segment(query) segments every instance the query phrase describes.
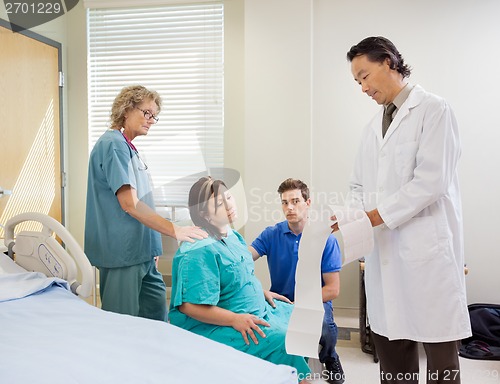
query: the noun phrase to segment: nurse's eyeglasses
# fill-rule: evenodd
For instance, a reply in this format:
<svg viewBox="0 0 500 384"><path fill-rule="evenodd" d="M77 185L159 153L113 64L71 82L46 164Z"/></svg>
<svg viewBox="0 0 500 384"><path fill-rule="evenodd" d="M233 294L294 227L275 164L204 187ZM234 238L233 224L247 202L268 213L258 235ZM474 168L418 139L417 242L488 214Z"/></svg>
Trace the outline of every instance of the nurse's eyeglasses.
<svg viewBox="0 0 500 384"><path fill-rule="evenodd" d="M135 108L143 112L145 118L148 120L152 118L153 118L155 122L156 124L159 120L159 118L158 116L153 114L150 110L144 110L140 108L136 107Z"/></svg>

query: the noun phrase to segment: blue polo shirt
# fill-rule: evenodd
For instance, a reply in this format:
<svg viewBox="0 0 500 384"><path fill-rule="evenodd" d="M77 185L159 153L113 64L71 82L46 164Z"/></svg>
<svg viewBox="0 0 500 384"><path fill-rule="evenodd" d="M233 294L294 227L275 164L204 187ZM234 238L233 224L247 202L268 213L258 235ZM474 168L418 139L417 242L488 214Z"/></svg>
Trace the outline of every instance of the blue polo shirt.
<svg viewBox="0 0 500 384"><path fill-rule="evenodd" d="M302 233L296 236L290 229L286 220L273 226L267 227L251 244L260 256L266 255L271 279L271 286L270 290L283 295L294 302L295 276L296 268L298 260L298 249ZM342 262L340 249L337 240L334 235L329 235L323 252L321 264L321 273L339 272L341 269ZM323 278L321 283L324 285Z"/></svg>

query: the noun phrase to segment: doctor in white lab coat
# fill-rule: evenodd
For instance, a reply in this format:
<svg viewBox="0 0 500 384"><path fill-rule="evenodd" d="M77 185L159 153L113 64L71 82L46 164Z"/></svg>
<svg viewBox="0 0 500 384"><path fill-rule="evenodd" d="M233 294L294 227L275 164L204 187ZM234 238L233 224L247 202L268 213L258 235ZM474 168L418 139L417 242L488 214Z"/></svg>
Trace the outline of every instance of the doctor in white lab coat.
<svg viewBox="0 0 500 384"><path fill-rule="evenodd" d="M349 205L364 208L374 227L375 247L373 253L366 257L365 272L368 315L380 364L380 382L385 383L418 383L419 368L417 342L422 342L427 356L427 383L460 383L459 366L456 341L471 335L465 291L462 216L457 170L460 153L460 145L458 127L452 110L445 100L405 81L411 71L394 45L384 37L369 37L352 47L347 55L354 78L361 86L362 91L383 107L365 129L351 178ZM386 109L391 103L395 105L392 122L383 135L382 121Z"/></svg>

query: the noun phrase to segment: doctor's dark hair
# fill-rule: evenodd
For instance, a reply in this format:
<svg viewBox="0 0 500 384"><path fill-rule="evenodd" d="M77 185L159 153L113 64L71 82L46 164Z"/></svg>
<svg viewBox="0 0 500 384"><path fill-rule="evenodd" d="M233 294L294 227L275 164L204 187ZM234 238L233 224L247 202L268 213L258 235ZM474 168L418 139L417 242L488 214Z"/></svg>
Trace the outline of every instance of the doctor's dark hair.
<svg viewBox="0 0 500 384"><path fill-rule="evenodd" d="M306 202L309 198L310 193L308 187L305 183L298 179L289 178L285 180L279 185L277 192L280 194L280 197L284 192L297 189L301 191L301 194Z"/></svg>
<svg viewBox="0 0 500 384"><path fill-rule="evenodd" d="M117 96L116 96L112 106L110 118L112 128L119 128L123 127L125 119L125 113L135 108L143 102L148 100L154 101L158 108L157 114L161 111L162 100L160 96L156 91L150 90L140 85L134 85L132 86L124 87Z"/></svg>
<svg viewBox="0 0 500 384"><path fill-rule="evenodd" d="M411 67L405 64L402 56L392 42L386 38L381 36L376 37L367 37L357 44L351 47L347 54L347 59L350 63L356 56L366 55L369 61L382 63L388 58L390 62L390 68L400 73L405 78L410 76L411 72Z"/></svg>
<svg viewBox="0 0 500 384"><path fill-rule="evenodd" d="M221 180L214 180L209 176L200 178L197 182L194 183L189 192L188 202L190 215L194 225L198 226L206 230L208 234L218 239L222 239L222 234L218 228L211 224L210 220L208 217L208 206L209 200L212 195L215 197L221 194L225 202L224 192L227 188L226 184ZM213 201L216 213L218 208L216 201L218 199L214 199Z"/></svg>

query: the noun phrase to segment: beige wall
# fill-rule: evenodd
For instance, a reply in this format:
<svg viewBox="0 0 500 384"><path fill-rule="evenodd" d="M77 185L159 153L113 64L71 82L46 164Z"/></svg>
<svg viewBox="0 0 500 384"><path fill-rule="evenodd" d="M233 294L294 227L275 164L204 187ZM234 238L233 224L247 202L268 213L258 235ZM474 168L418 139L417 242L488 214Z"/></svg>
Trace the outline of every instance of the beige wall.
<svg viewBox="0 0 500 384"><path fill-rule="evenodd" d="M224 12L225 14L224 37L225 53L224 84L225 122L225 166L237 170L244 175L245 168L244 163L245 158L244 154L246 150L243 138L245 122L244 99L244 0L229 0L225 2Z"/></svg>
<svg viewBox="0 0 500 384"><path fill-rule="evenodd" d="M68 167L67 165L68 181L67 217L68 228L78 241L83 245L87 180L88 152L88 128L87 105L87 96L86 11L83 7L82 0L66 15L67 21L67 52L66 83L65 90L68 98L67 111L69 117L68 122L67 149Z"/></svg>

